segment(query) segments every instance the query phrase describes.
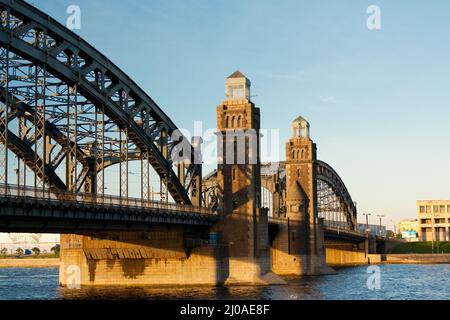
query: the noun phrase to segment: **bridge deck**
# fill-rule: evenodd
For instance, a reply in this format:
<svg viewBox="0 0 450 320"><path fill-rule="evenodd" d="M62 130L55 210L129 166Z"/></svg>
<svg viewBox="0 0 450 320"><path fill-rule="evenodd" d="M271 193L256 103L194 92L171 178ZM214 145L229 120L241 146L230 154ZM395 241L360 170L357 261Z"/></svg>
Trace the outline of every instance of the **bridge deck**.
<svg viewBox="0 0 450 320"><path fill-rule="evenodd" d="M335 227L327 225L324 225L324 235L325 239L350 242L359 243L365 241L366 235L362 233L348 229ZM289 221L285 218L269 217L269 224L275 226L278 224L286 223Z"/></svg>
<svg viewBox="0 0 450 320"><path fill-rule="evenodd" d="M41 190L30 187L6 186L2 185L0 189L0 231L17 232L23 231L72 233L90 231L132 231L147 230L156 226L166 226L175 225L189 227L209 227L218 221L219 216L209 209L184 205L147 201L131 198L124 198L109 195L99 196L88 194L63 192L55 190Z"/></svg>
<svg viewBox="0 0 450 320"><path fill-rule="evenodd" d="M360 243L366 240L366 235L362 233L351 230L334 227L325 225L324 228L324 233L325 239L335 240L342 241L347 241L356 243Z"/></svg>

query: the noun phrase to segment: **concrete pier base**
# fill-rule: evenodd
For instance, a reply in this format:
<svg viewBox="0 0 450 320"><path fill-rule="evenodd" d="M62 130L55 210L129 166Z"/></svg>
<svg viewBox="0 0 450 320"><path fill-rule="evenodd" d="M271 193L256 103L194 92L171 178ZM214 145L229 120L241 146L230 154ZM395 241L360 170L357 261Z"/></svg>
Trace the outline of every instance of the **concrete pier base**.
<svg viewBox="0 0 450 320"><path fill-rule="evenodd" d="M357 251L351 251L339 249L331 248L326 248L326 258L327 264L334 267L354 265L378 264L382 262L381 255L377 254L372 254L366 255L365 252Z"/></svg>
<svg viewBox="0 0 450 320"><path fill-rule="evenodd" d="M336 271L327 265L323 260L324 260L322 256L312 255L290 255L278 250L272 250L272 254L273 258L276 262L273 266L272 271L278 275L285 276L314 276L336 274Z"/></svg>
<svg viewBox="0 0 450 320"><path fill-rule="evenodd" d="M73 282L74 270L79 270L81 285L220 285L226 280L226 268L224 264L222 249L217 246L204 245L187 251L184 249L182 234L174 232L165 233L127 234L122 236L135 239L125 241L101 240L86 236L65 235L61 237L61 251L60 284L64 286ZM147 240L136 240L142 236L147 237Z"/></svg>
<svg viewBox="0 0 450 320"><path fill-rule="evenodd" d="M60 286L66 286L72 284L79 284L83 286L101 286L108 285L121 286L144 285L207 285L211 286L222 285L262 285L285 284L285 281L270 272L270 264L268 258L237 258L229 259L228 254L228 248L222 245L211 245L205 244L187 251L184 246L182 232L151 232L149 233L126 233L108 234L109 239L101 239L89 236L67 235L61 235L61 249Z"/></svg>
<svg viewBox="0 0 450 320"><path fill-rule="evenodd" d="M280 285L287 284L287 282L274 273L270 271L270 262L268 257L262 257L258 258L229 258L228 263L229 273L224 285L228 286L245 285Z"/></svg>
<svg viewBox="0 0 450 320"><path fill-rule="evenodd" d="M323 229L323 225L321 221L316 224L311 225L307 224L303 221L291 221L287 222L278 225L279 231L272 243L271 252L271 270L278 275L310 276L334 274L336 273L332 268L328 266L325 256L325 251ZM302 237L298 239L292 239L292 230L296 230Z"/></svg>

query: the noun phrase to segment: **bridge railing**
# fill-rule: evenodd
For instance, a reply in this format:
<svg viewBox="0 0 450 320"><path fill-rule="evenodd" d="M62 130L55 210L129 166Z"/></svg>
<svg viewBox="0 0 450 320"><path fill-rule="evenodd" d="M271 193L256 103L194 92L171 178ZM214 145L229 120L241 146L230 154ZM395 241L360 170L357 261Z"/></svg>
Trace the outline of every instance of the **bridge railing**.
<svg viewBox="0 0 450 320"><path fill-rule="evenodd" d="M0 185L0 198L27 199L39 200L51 202L59 202L78 203L116 207L123 207L137 209L148 209L186 213L192 213L210 215L216 214L211 209L199 207L154 201L148 201L136 198L124 198L119 196L109 195L98 195L87 193L76 193L50 189L40 189L28 186L6 185Z"/></svg>
<svg viewBox="0 0 450 320"><path fill-rule="evenodd" d="M352 234L354 235L361 236L365 236L365 233L363 233L345 228L328 225L324 225L325 230L327 230L335 232L339 234L340 233Z"/></svg>
<svg viewBox="0 0 450 320"><path fill-rule="evenodd" d="M338 234L340 233L351 234L359 236L365 236L365 234L357 231L351 230L348 228L343 227L334 225L328 221L323 221L323 226L325 230L328 230L334 232ZM283 223L287 223L287 218L273 217L269 217L268 219L270 223L280 224Z"/></svg>

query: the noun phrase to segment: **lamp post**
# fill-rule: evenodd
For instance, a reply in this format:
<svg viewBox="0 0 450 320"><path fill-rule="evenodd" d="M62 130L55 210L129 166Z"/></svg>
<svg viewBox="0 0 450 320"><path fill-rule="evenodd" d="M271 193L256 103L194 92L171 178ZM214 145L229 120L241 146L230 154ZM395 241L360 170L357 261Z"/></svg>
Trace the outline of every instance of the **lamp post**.
<svg viewBox="0 0 450 320"><path fill-rule="evenodd" d="M367 257L369 253L369 247L368 249L369 243L369 232L370 232L368 223L368 219L371 214L369 213L363 213L363 214L366 218L366 232L365 249L365 256Z"/></svg>
<svg viewBox="0 0 450 320"><path fill-rule="evenodd" d="M398 237L397 236L396 224L395 223L392 219L389 219L389 221L393 226L393 230L392 230L394 234L394 238ZM387 232L386 234L386 239L387 237Z"/></svg>
<svg viewBox="0 0 450 320"><path fill-rule="evenodd" d="M379 216L379 235L382 236L382 218L386 216L382 215L377 215L378 218Z"/></svg>

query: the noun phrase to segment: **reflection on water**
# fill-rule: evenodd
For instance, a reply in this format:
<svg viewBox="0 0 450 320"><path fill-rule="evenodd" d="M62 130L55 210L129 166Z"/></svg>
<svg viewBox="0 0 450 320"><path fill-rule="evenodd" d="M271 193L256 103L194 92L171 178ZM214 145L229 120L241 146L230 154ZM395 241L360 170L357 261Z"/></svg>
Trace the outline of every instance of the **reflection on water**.
<svg viewBox="0 0 450 320"><path fill-rule="evenodd" d="M0 299L18 300L23 299L271 299L276 300L299 299L305 300L310 299L365 299L450 299L450 265L380 265L381 285L381 290L369 290L367 286L368 275L366 267L355 267L339 269L336 275L315 277L287 278L288 285L280 286L256 287L243 286L237 287L95 287L84 287L80 290L71 290L58 287L58 269L54 268L44 269L0 269Z"/></svg>

